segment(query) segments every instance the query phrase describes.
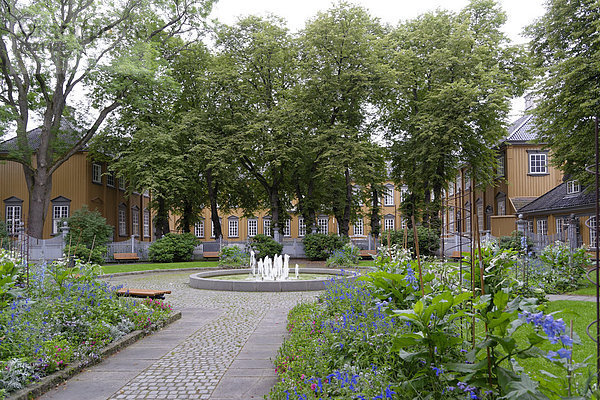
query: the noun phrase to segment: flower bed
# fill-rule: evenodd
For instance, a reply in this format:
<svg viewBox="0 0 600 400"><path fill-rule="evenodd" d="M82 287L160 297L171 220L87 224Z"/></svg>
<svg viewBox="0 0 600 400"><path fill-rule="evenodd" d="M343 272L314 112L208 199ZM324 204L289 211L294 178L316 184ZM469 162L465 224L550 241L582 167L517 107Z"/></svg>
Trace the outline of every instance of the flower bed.
<svg viewBox="0 0 600 400"><path fill-rule="evenodd" d="M276 400L343 399L524 399L590 398L592 394L590 381L584 381L586 365L572 361L572 347L580 343L576 334L572 333L562 319L544 313L532 298L522 298L517 283L508 277L514 259L510 252L500 252L496 249L485 249L484 260L485 276L481 277L476 267L473 282L469 273L461 275L450 267L433 265L422 274L424 284L421 290L418 266L399 251L391 251L376 261L379 270L356 282L331 283L316 304L300 304L288 315L290 336L280 348L276 362L278 382L271 392L271 398ZM559 371L556 375L537 370L526 371L519 365L520 361L533 359ZM480 293L482 279L485 293Z"/></svg>
<svg viewBox="0 0 600 400"><path fill-rule="evenodd" d="M5 263L9 262L16 266L10 273L1 276L0 308L0 398L71 364L80 360L95 360L105 346L132 331L140 329L148 329L167 318L171 312L171 306L164 301L150 300L137 300L115 296L118 288L96 280L99 267L78 261L70 267L65 261L43 264L34 269L27 285L23 264L2 252L0 259Z"/></svg>

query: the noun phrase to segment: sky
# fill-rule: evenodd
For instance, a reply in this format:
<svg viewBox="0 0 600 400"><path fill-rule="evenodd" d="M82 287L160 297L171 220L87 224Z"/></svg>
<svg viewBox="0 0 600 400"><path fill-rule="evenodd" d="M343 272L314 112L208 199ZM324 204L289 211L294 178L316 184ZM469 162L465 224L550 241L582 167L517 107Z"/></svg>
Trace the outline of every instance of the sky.
<svg viewBox="0 0 600 400"><path fill-rule="evenodd" d="M210 18L228 24L234 24L238 17L251 14L260 15L274 14L284 18L288 23L289 30L296 31L302 29L306 21L316 15L317 11L327 10L333 2L325 0L219 0L214 6ZM350 0L351 3L360 5L368 9L373 16L379 18L382 22L394 25L401 21L414 18L424 13L438 9L444 9L452 11L459 11L468 4L468 0ZM513 43L524 44L528 39L521 35L524 27L530 24L544 13L544 0L497 0L502 8L507 14L507 21L504 27L504 31ZM515 99L512 103L511 119L515 119L522 111L524 107L524 99Z"/></svg>

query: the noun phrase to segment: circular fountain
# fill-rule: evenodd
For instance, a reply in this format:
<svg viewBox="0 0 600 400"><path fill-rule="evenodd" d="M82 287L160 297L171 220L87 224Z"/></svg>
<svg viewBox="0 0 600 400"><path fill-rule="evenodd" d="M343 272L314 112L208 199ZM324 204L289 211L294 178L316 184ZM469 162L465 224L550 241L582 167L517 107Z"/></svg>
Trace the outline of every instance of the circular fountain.
<svg viewBox="0 0 600 400"><path fill-rule="evenodd" d="M228 291L266 292L313 291L325 289L325 283L332 279L336 280L345 278L354 279L357 275L348 271L324 268L299 268L296 263L293 275L290 277L289 255L275 256L272 261L269 257L256 261L254 252L251 251L250 268L233 270L220 270L197 273L190 275L190 287L200 289Z"/></svg>

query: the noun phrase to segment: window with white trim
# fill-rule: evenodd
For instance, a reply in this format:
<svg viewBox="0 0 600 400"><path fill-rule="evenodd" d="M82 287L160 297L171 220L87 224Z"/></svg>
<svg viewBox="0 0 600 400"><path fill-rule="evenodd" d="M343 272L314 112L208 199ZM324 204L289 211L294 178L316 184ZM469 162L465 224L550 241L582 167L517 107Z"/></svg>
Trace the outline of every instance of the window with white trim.
<svg viewBox="0 0 600 400"><path fill-rule="evenodd" d="M211 238L215 238L215 231L214 220L213 222L211 218ZM222 228L222 219L223 218L219 217L219 222Z"/></svg>
<svg viewBox="0 0 600 400"><path fill-rule="evenodd" d="M301 237L305 236L306 234L306 225L303 217L299 217L298 220L298 236Z"/></svg>
<svg viewBox="0 0 600 400"><path fill-rule="evenodd" d="M258 223L257 219L248 219L247 223L248 227L247 226L248 233L248 237L252 237L257 235L258 233Z"/></svg>
<svg viewBox="0 0 600 400"><path fill-rule="evenodd" d="M230 218L228 221L228 237L239 237L239 222L237 218Z"/></svg>
<svg viewBox="0 0 600 400"><path fill-rule="evenodd" d="M394 186L392 185L387 185L385 186L384 199L384 206L393 206L394 204Z"/></svg>
<svg viewBox="0 0 600 400"><path fill-rule="evenodd" d="M109 172L106 177L107 177L107 186L112 187L116 186L115 185L115 176L114 172Z"/></svg>
<svg viewBox="0 0 600 400"><path fill-rule="evenodd" d="M471 206L470 202L467 202L465 205L465 232L471 232Z"/></svg>
<svg viewBox="0 0 600 400"><path fill-rule="evenodd" d="M136 236L137 238L139 235L139 210L137 207L133 207L131 212L132 216L132 235Z"/></svg>
<svg viewBox="0 0 600 400"><path fill-rule="evenodd" d="M547 162L547 153L529 153L529 174L544 174L548 173Z"/></svg>
<svg viewBox="0 0 600 400"><path fill-rule="evenodd" d="M197 222L196 222L194 226L194 233L197 238L204 238L204 220L202 220Z"/></svg>
<svg viewBox="0 0 600 400"><path fill-rule="evenodd" d="M483 202L481 201L476 204L477 211L478 225L479 232L485 230L484 221Z"/></svg>
<svg viewBox="0 0 600 400"><path fill-rule="evenodd" d="M534 233L534 221L532 220L527 220L527 228L526 226L527 232Z"/></svg>
<svg viewBox="0 0 600 400"><path fill-rule="evenodd" d="M363 206L364 204L362 197L362 195L361 188L358 186L353 186L353 196L357 198L357 203L359 206Z"/></svg>
<svg viewBox="0 0 600 400"><path fill-rule="evenodd" d="M363 236L364 234L364 223L362 218L356 220L353 225L353 234L356 236Z"/></svg>
<svg viewBox="0 0 600 400"><path fill-rule="evenodd" d="M18 229L21 222L22 216L22 207L19 205L7 205L5 209L6 213L5 214L6 230L9 235L14 235L18 234Z"/></svg>
<svg viewBox="0 0 600 400"><path fill-rule="evenodd" d="M506 215L506 206L505 199L502 199L497 201L497 215L500 216Z"/></svg>
<svg viewBox="0 0 600 400"><path fill-rule="evenodd" d="M570 180L572 181L567 181L567 194L572 194L579 193L580 191L580 185L578 181L576 180Z"/></svg>
<svg viewBox="0 0 600 400"><path fill-rule="evenodd" d="M450 183L448 187L448 195L449 197L454 195L454 183Z"/></svg>
<svg viewBox="0 0 600 400"><path fill-rule="evenodd" d="M497 164L496 175L499 179L500 178L505 176L505 155L503 154L497 158Z"/></svg>
<svg viewBox="0 0 600 400"><path fill-rule="evenodd" d="M403 202L407 200L409 193L408 187L406 186L402 186L400 192L401 202Z"/></svg>
<svg viewBox="0 0 600 400"><path fill-rule="evenodd" d="M593 217L588 218L587 225L589 227L590 247L595 249L596 247L596 237L597 229L596 220L595 216L591 216Z"/></svg>
<svg viewBox="0 0 600 400"><path fill-rule="evenodd" d="M102 169L101 164L93 163L92 164L92 182L95 183L101 184L102 182L102 178L101 180L102 174Z"/></svg>
<svg viewBox="0 0 600 400"><path fill-rule="evenodd" d="M143 212L143 233L144 237L150 237L150 213L148 209L144 209Z"/></svg>
<svg viewBox="0 0 600 400"><path fill-rule="evenodd" d="M559 234L563 233L565 230L567 225L565 219L566 218L557 217L555 223L556 221L556 233Z"/></svg>
<svg viewBox="0 0 600 400"><path fill-rule="evenodd" d="M538 219L537 222L537 234L546 235L548 234L548 230L547 219Z"/></svg>
<svg viewBox="0 0 600 400"><path fill-rule="evenodd" d="M392 216L386 216L384 219L384 230L387 231L393 231L395 228L395 218Z"/></svg>
<svg viewBox="0 0 600 400"><path fill-rule="evenodd" d="M272 236L271 227L271 219L269 219L263 218L263 234L267 236Z"/></svg>
<svg viewBox="0 0 600 400"><path fill-rule="evenodd" d="M127 232L126 221L127 223L126 215L126 211L123 206L123 208L119 208L118 213L118 228L119 236L127 236Z"/></svg>
<svg viewBox="0 0 600 400"><path fill-rule="evenodd" d="M401 228L402 230L407 229L408 225L408 218L403 216L401 216L400 219L401 224Z"/></svg>
<svg viewBox="0 0 600 400"><path fill-rule="evenodd" d="M328 217L320 217L317 219L318 233L327 234L329 233L328 224Z"/></svg>
<svg viewBox="0 0 600 400"><path fill-rule="evenodd" d="M60 233L61 221L69 217L69 210L70 206L66 205L54 205L52 215L53 216L52 221L53 222L52 227L53 229L51 233L56 234Z"/></svg>
<svg viewBox="0 0 600 400"><path fill-rule="evenodd" d="M285 220L283 226L283 236L286 237L290 237L291 235L291 221L289 218Z"/></svg>
<svg viewBox="0 0 600 400"><path fill-rule="evenodd" d="M126 190L126 186L124 178L119 178L118 181L118 188L123 191Z"/></svg>
<svg viewBox="0 0 600 400"><path fill-rule="evenodd" d="M449 216L448 231L450 232L454 232L455 230L455 220L454 209L452 206L449 210Z"/></svg>

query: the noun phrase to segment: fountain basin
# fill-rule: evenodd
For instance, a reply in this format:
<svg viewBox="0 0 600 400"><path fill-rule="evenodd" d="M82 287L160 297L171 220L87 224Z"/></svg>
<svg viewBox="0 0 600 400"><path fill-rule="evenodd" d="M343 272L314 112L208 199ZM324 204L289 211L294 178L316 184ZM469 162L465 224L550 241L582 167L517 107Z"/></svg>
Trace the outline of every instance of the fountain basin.
<svg viewBox="0 0 600 400"><path fill-rule="evenodd" d="M288 280L276 281L225 280L216 277L231 275L249 275L252 269L225 270L210 271L197 273L190 275L190 286L199 289L225 291L264 292L316 291L325 289L325 285L330 279ZM352 272L333 269L321 268L299 268L299 274L313 274L328 275L337 280L346 277L350 279L355 279L356 277Z"/></svg>

